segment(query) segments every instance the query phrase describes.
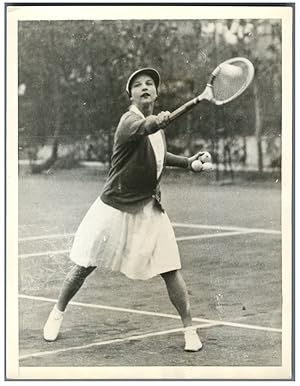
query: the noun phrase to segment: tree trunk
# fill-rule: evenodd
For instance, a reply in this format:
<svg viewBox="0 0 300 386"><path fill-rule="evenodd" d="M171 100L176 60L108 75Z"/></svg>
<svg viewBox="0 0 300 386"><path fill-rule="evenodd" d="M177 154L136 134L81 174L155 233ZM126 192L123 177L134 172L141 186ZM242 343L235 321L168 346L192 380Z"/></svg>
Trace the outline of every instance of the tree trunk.
<svg viewBox="0 0 300 386"><path fill-rule="evenodd" d="M261 173L263 170L263 162L262 141L261 137L262 133L262 124L260 106L260 102L258 89L256 80L253 84L254 99L255 119L255 134L257 143L258 163L258 171Z"/></svg>
<svg viewBox="0 0 300 386"><path fill-rule="evenodd" d="M50 65L49 68L51 72L51 77L53 80L52 98L54 130L53 136L52 149L50 157L41 163L32 163L30 166L31 173L34 174L42 173L43 171L48 170L53 166L57 159L58 155L59 138L61 122L61 96L59 84L60 84L59 74L59 70ZM52 44L51 47L55 47L55 32L53 27L50 32L51 40ZM56 55L55 48L51 55ZM51 106L51 103L48 104Z"/></svg>
<svg viewBox="0 0 300 386"><path fill-rule="evenodd" d="M37 174L41 173L46 170L48 170L53 166L57 159L58 151L58 147L59 143L58 138L58 133L54 135L54 137L52 145L52 149L50 157L43 162L41 163L32 162L30 165L30 169L32 174Z"/></svg>
<svg viewBox="0 0 300 386"><path fill-rule="evenodd" d="M247 161L247 141L245 136L243 136L243 148L242 163L245 168Z"/></svg>
<svg viewBox="0 0 300 386"><path fill-rule="evenodd" d="M30 169L32 174L37 174L41 173L46 170L49 170L54 164L57 161L58 155L59 138L61 122L61 112L59 92L58 85L57 83L58 79L54 76L54 82L56 83L54 87L53 99L54 107L54 129L52 147L51 153L50 157L41 163L32 162L30 165Z"/></svg>

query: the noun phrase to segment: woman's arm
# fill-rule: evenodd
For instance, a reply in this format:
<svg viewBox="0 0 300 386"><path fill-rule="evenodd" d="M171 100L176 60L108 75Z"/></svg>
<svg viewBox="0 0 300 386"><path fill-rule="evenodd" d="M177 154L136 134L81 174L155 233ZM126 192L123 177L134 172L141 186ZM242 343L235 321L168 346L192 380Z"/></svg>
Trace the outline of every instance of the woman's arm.
<svg viewBox="0 0 300 386"><path fill-rule="evenodd" d="M138 115L129 111L123 115L120 121L117 129L116 134L120 142L134 141L144 136L147 136L154 133L159 130L166 128L168 122L168 118L169 112L161 112L157 115L151 115L145 118L142 118Z"/></svg>
<svg viewBox="0 0 300 386"><path fill-rule="evenodd" d="M188 158L183 156L179 156L169 152L167 152L166 155L166 166L170 166L183 168L187 168L189 167L189 163Z"/></svg>
<svg viewBox="0 0 300 386"><path fill-rule="evenodd" d="M130 112L126 112L122 117L119 124L117 129L116 134L120 142L125 142L138 139L139 138L153 133L159 129L157 123L155 116L150 116L146 118L142 118L139 116Z"/></svg>
<svg viewBox="0 0 300 386"><path fill-rule="evenodd" d="M192 162L198 159L199 159L200 156L204 154L201 150L200 152L198 152L194 155L190 157L179 156L169 152L166 153L166 166L172 166L176 167L185 168L194 171L192 167L191 166Z"/></svg>

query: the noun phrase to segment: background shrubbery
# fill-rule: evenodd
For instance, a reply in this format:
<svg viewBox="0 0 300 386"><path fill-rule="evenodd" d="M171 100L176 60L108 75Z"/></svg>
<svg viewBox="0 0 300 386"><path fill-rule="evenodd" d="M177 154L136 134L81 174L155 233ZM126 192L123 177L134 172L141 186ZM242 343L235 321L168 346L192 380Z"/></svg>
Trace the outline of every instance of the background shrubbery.
<svg viewBox="0 0 300 386"><path fill-rule="evenodd" d="M268 143L281 138L281 26L278 20L257 20L141 20L93 21L20 21L18 37L19 83L19 157L34 159L43 146L76 146L82 151L78 157L72 152L72 159L91 157L104 163L110 160L114 130L121 115L126 109L129 103L125 90L126 79L131 72L142 66L153 66L161 72L162 82L157 110L173 110L202 90L206 83L207 76L218 63L233 56L246 56L254 63L256 71L254 83L238 100L219 108L207 103L196 108L190 113L178 119L167 133L168 146L186 154L191 153L198 142L210 143L210 150L222 161L221 146L226 142L232 143L252 136L256 137L257 169L262 171L264 166L269 166L270 161L264 160L263 154L275 152L271 147L262 150L262 137ZM247 165L247 148L240 164ZM278 157L273 166L279 168L280 146ZM58 162L59 157L54 150L52 160ZM92 143L93 151L86 151Z"/></svg>

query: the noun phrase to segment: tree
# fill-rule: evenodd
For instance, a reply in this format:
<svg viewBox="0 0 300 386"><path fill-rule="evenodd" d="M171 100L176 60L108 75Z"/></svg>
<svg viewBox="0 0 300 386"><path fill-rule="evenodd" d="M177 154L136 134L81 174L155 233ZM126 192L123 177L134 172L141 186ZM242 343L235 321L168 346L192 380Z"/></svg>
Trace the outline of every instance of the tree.
<svg viewBox="0 0 300 386"><path fill-rule="evenodd" d="M235 55L248 57L256 63L257 93L251 87L238 100L227 105L221 115L216 112L216 108L208 103L203 103L184 116L175 121L167 132L169 144L181 143L179 151L191 151L197 139L203 138L215 143L217 130L224 127L231 136L254 134L256 118L254 105L258 105L261 113L261 135L276 135L280 129L281 109L281 46L280 37L281 29L277 22L266 20L122 20L71 21L19 21L19 85L25 85L25 93L19 97L19 116L20 140L39 147L45 144L52 144L52 161L55 161L60 144L75 142L89 135L103 138L106 149L111 148L113 131L129 102L124 89L127 77L133 71L142 66L151 66L160 69L163 81L156 110L173 110L202 91L206 83L208 75L218 63Z"/></svg>

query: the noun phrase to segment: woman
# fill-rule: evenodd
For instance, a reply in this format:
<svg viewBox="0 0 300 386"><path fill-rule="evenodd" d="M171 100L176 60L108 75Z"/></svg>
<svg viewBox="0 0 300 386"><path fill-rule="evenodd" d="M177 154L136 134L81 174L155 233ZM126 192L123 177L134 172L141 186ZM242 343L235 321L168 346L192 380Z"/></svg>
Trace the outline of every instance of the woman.
<svg viewBox="0 0 300 386"><path fill-rule="evenodd" d="M169 122L169 112L161 112L157 115L153 115L154 105L157 98L161 75L153 68L141 68L129 77L126 87L131 103L129 110L121 117L115 136L111 168L101 196L92 205L77 230L70 255L71 260L75 263L64 282L57 302L50 314L44 328L44 338L48 341L55 341L58 335L67 305L80 288L88 275L97 267L121 272L131 279L147 280L159 274L165 281L170 300L180 315L184 327L185 351L198 351L203 347L196 331L193 327L189 301L185 284L180 272L181 264L175 236L170 222L161 205L159 183L164 166L174 166L190 169L192 162L198 158L201 152L190 158L173 155L167 152L164 131Z"/></svg>

